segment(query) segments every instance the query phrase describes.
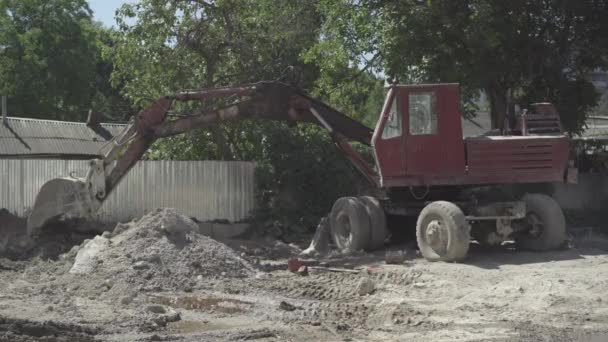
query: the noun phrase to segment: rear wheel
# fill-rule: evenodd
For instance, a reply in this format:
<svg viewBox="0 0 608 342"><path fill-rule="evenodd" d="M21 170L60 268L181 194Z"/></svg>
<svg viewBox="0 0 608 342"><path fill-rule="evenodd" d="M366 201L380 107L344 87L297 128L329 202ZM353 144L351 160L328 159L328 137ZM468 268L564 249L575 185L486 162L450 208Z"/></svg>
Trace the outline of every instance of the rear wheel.
<svg viewBox="0 0 608 342"><path fill-rule="evenodd" d="M470 228L461 209L453 203L442 201L429 203L421 212L417 221L416 231L418 246L421 253L424 258L430 261L459 261L465 258L469 248L470 238Z"/></svg>
<svg viewBox="0 0 608 342"><path fill-rule="evenodd" d="M356 197L344 197L337 200L332 208L330 215L330 230L332 238L338 249L344 253L349 253L367 248L370 240L370 220L365 207Z"/></svg>
<svg viewBox="0 0 608 342"><path fill-rule="evenodd" d="M555 249L561 246L566 239L566 227L565 218L559 205L552 197L542 194L526 194L523 199L526 204L526 216L522 222L526 227L526 231L522 232L516 236L515 240L518 246L524 249L539 251L543 251Z"/></svg>
<svg viewBox="0 0 608 342"><path fill-rule="evenodd" d="M361 203L365 206L370 222L370 240L367 249L374 250L382 248L384 245L385 240L388 234L387 229L386 217L383 209L379 201L375 198L371 196L363 196L358 198Z"/></svg>

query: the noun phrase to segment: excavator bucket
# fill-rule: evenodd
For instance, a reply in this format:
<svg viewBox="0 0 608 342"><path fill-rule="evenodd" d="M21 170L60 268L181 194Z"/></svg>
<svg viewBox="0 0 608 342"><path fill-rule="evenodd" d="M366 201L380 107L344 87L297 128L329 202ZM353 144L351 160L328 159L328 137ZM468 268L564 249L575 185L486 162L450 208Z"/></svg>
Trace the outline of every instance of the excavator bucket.
<svg viewBox="0 0 608 342"><path fill-rule="evenodd" d="M87 200L86 184L82 179L74 178L56 178L45 183L41 188L36 198L34 206L28 218L27 225L28 236L34 236L38 235L43 227L49 223L62 219L70 219L87 217L91 212L90 204Z"/></svg>

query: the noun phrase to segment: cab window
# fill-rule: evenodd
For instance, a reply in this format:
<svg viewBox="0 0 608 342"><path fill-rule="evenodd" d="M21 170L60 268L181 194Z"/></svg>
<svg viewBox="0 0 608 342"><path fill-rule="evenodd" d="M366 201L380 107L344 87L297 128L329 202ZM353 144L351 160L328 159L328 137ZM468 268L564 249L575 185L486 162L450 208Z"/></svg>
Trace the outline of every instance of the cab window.
<svg viewBox="0 0 608 342"><path fill-rule="evenodd" d="M409 94L409 131L411 135L431 135L437 133L437 104L435 92L417 92Z"/></svg>
<svg viewBox="0 0 608 342"><path fill-rule="evenodd" d="M397 106L397 96L394 96L391 105L387 120L382 133L382 139L388 139L401 136L402 134L402 125L401 116L398 111Z"/></svg>

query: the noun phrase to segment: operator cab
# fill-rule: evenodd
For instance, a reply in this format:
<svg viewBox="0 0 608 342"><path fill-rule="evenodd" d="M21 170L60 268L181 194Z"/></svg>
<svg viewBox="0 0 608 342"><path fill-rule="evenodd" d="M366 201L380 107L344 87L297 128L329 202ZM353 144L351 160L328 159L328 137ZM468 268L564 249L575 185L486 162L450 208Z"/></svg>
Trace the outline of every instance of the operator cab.
<svg viewBox="0 0 608 342"><path fill-rule="evenodd" d="M389 87L384 106L372 138L372 144L382 187L478 184L487 184L506 181L529 182L553 180L557 181L563 178L563 169L567 162L568 142L562 131L557 113L552 104L544 103L531 105L534 113L521 115L507 134L496 133L464 139L461 120L459 88L457 84L424 84L420 85L396 85Z"/></svg>
<svg viewBox="0 0 608 342"><path fill-rule="evenodd" d="M433 84L431 85L396 85L389 88L382 114L375 130L372 142L383 182L389 184L400 178L439 172L446 175L465 172L464 149L460 119L458 84Z"/></svg>

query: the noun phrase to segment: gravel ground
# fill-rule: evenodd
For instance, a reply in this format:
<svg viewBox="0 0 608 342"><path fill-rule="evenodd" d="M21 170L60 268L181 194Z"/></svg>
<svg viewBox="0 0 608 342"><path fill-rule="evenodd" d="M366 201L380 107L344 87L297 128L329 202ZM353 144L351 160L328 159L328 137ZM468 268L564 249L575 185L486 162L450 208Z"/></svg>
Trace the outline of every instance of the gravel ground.
<svg viewBox="0 0 608 342"><path fill-rule="evenodd" d="M51 259L33 252L22 258L0 258L0 341L290 341L404 341L608 341L608 311L604 301L608 300L608 241L601 236L577 235L572 248L548 253L517 252L507 245L490 251L474 247L465 263L430 263L418 257L410 250L403 265L386 265L383 252L357 254L347 257L336 256L310 262L323 262L332 267L358 270L359 274L310 269L307 277L286 271L287 259L299 253L299 247L265 239L216 241L197 234L193 222L172 210L162 210L90 240L79 241L77 247L64 246L64 252Z"/></svg>

